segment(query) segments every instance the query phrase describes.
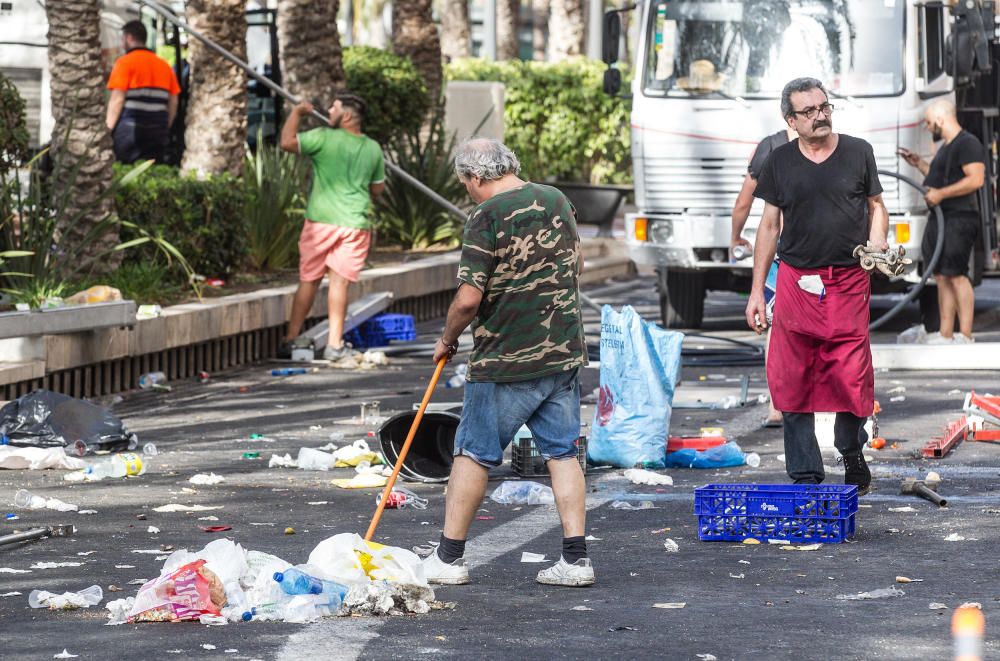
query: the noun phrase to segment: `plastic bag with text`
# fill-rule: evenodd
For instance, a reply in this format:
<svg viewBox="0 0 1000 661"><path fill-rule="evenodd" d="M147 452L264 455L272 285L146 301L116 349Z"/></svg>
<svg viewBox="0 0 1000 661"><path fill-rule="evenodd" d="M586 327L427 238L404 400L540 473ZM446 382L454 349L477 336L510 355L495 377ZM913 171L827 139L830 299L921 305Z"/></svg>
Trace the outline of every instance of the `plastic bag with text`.
<svg viewBox="0 0 1000 661"><path fill-rule="evenodd" d="M617 312L607 305L602 308L602 322L600 356L600 395L588 445L588 459L595 464L608 464L624 468L639 466L650 468L663 468L666 460L666 444L674 392L679 375L683 334L665 330L642 319L630 305Z"/></svg>
<svg viewBox="0 0 1000 661"><path fill-rule="evenodd" d="M139 590L132 608L128 615L129 622L144 622L198 620L203 614L220 615L220 607L226 604L225 591L218 577L210 571L204 568L205 560L199 560L183 565L174 571L147 582Z"/></svg>

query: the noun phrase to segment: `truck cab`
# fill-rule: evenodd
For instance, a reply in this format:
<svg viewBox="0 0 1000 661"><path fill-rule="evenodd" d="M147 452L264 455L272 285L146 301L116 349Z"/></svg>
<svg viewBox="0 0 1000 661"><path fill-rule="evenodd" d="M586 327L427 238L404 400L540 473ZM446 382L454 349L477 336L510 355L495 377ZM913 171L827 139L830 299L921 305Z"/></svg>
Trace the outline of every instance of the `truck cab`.
<svg viewBox="0 0 1000 661"><path fill-rule="evenodd" d="M995 117L995 72L976 74L976 68L988 70L996 54L992 3L979 3L977 18L986 17L993 51L983 62L959 61L964 48L972 49L965 26L969 19L942 3L907 0L647 0L634 5L638 20L633 64L631 140L637 212L626 216L626 243L635 263L655 267L663 324L668 327L701 327L707 290L749 291L753 256L730 259L731 214L754 150L763 138L787 127L779 108L781 90L788 80L807 75L823 81L834 107L833 130L865 139L873 146L879 170L923 179L896 153L903 146L929 159L933 152L931 137L921 124L926 106L938 96L953 98L995 160L995 121L981 121L988 112L963 109L963 87L984 77L992 79ZM882 291L904 290L920 277L919 252L928 213L921 192L891 176L880 176L890 217L890 243L902 245L915 262L902 277L875 282ZM996 243L995 163L987 163L982 258L993 269ZM756 200L742 235L752 243L764 204ZM620 30L613 25L619 10L606 15L605 36L614 42ZM616 74L606 77L606 91L614 92ZM605 50L605 61L617 59L613 45Z"/></svg>

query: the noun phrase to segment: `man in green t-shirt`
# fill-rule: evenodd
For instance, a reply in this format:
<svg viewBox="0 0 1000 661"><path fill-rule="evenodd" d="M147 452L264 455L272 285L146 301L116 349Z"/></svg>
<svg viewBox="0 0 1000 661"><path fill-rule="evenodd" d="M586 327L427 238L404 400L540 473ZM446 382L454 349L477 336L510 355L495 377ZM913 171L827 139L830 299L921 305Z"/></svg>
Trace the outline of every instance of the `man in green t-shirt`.
<svg viewBox="0 0 1000 661"><path fill-rule="evenodd" d="M298 134L300 118L313 112L313 106L307 102L299 103L291 112L281 132L281 147L286 151L306 155L312 160L313 180L299 245L300 257L299 280L282 354L290 354L292 342L297 338L324 276L329 278L328 301L329 329L328 344L324 351L324 359L337 360L349 356L353 351L343 343L343 326L347 305L348 284L357 281L366 260L371 240L370 200L382 192L385 180L383 155L378 143L361 133L365 104L361 98L348 92L340 92L329 110L330 128L318 128Z"/></svg>
<svg viewBox="0 0 1000 661"><path fill-rule="evenodd" d="M485 492L489 469L501 465L505 449L523 424L527 426L539 451L546 460L563 529L562 555L555 565L538 573L536 581L550 585L587 586L596 580L585 542L585 479L578 460L580 417L578 369L587 362L578 288L581 256L575 209L559 190L519 179L519 162L511 150L495 140L479 138L464 142L456 152L455 171L477 206L466 224L458 273L459 287L435 349L434 361L455 355L459 335L474 320L474 346L469 365L462 416L455 438L455 456L449 482L444 527L438 549L424 561L425 578L435 584L465 584L470 579L463 557L468 530Z"/></svg>

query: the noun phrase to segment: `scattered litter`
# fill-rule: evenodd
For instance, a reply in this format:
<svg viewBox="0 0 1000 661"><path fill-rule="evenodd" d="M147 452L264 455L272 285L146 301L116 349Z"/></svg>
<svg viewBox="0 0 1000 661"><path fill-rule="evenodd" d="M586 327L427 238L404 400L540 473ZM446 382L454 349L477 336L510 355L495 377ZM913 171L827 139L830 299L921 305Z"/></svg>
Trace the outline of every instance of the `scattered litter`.
<svg viewBox="0 0 1000 661"><path fill-rule="evenodd" d="M148 533L153 534L158 534L160 533L160 529L158 527L152 526L148 526L147 531Z"/></svg>
<svg viewBox="0 0 1000 661"><path fill-rule="evenodd" d="M902 584L908 583L923 582L925 579L913 579L903 576L896 576L895 581Z"/></svg>
<svg viewBox="0 0 1000 661"><path fill-rule="evenodd" d="M705 653L707 654L696 654L697 658L701 659L701 661L717 661L717 657L714 655Z"/></svg>
<svg viewBox="0 0 1000 661"><path fill-rule="evenodd" d="M206 650L212 650L216 649L216 645L209 644L205 643L207 644L202 644L201 647Z"/></svg>
<svg viewBox="0 0 1000 661"><path fill-rule="evenodd" d="M225 478L219 475L212 473L208 474L197 474L191 477L188 481L193 484L200 485L214 485L223 482Z"/></svg>
<svg viewBox="0 0 1000 661"><path fill-rule="evenodd" d="M323 429L322 425L311 425L309 428L310 431L319 431Z"/></svg>
<svg viewBox="0 0 1000 661"><path fill-rule="evenodd" d="M81 459L67 456L64 447L18 447L7 445L0 445L0 469L33 470L52 469L75 470L84 468L87 464Z"/></svg>
<svg viewBox="0 0 1000 661"><path fill-rule="evenodd" d="M608 629L609 632L624 631L631 631L636 632L640 630L636 627L630 626L615 626L617 627L612 627Z"/></svg>
<svg viewBox="0 0 1000 661"><path fill-rule="evenodd" d="M593 609L587 606L583 605L572 607L571 610L576 611L593 611Z"/></svg>
<svg viewBox="0 0 1000 661"><path fill-rule="evenodd" d="M965 541L966 539L965 537L957 533L953 533L944 538L944 541L954 542L959 541Z"/></svg>
<svg viewBox="0 0 1000 661"><path fill-rule="evenodd" d="M428 500L419 496L414 492L402 486L396 486L391 490L385 506L388 509L402 509L408 507L421 510L427 509L428 504ZM382 492L376 497L376 505L380 504L382 499Z"/></svg>
<svg viewBox="0 0 1000 661"><path fill-rule="evenodd" d="M161 549L143 549L141 550L133 550L130 552L137 554L161 554L165 552Z"/></svg>
<svg viewBox="0 0 1000 661"><path fill-rule="evenodd" d="M851 595L842 594L836 596L836 600L871 600L904 596L905 592L893 586L886 588L863 592Z"/></svg>
<svg viewBox="0 0 1000 661"><path fill-rule="evenodd" d="M271 468L297 468L298 465L295 459L292 458L290 454L287 453L283 455L272 454L269 460L268 467Z"/></svg>
<svg viewBox="0 0 1000 661"><path fill-rule="evenodd" d="M544 554L540 554L528 552L522 552L521 561L523 563L538 563L545 562L546 558Z"/></svg>
<svg viewBox="0 0 1000 661"><path fill-rule="evenodd" d="M729 573L729 577L735 579L745 579L745 574L743 573L737 574Z"/></svg>
<svg viewBox="0 0 1000 661"><path fill-rule="evenodd" d="M122 588L116 585L112 584L108 586L108 591L111 592L120 592L124 590L124 588Z"/></svg>
<svg viewBox="0 0 1000 661"><path fill-rule="evenodd" d="M301 470L314 471L328 471L336 466L337 460L334 454L329 453L316 449L305 447L301 447L295 461L296 466Z"/></svg>
<svg viewBox="0 0 1000 661"><path fill-rule="evenodd" d="M103 598L103 592L99 585L94 585L78 592L66 592L62 594L51 593L46 591L34 590L29 594L28 601L30 607L34 609L43 608L54 610L70 610L80 608L87 608L98 604Z"/></svg>
<svg viewBox="0 0 1000 661"><path fill-rule="evenodd" d="M365 461L372 465L383 463L380 455L371 451L370 447L365 439L359 439L351 445L342 447L331 454L336 460L335 467L353 467Z"/></svg>
<svg viewBox="0 0 1000 661"><path fill-rule="evenodd" d="M224 626L228 624L228 620L221 615L203 614L199 618L199 623L208 626Z"/></svg>
<svg viewBox="0 0 1000 661"><path fill-rule="evenodd" d="M290 527L286 527L284 530L284 534L287 535L294 535L296 531L295 530L294 528Z"/></svg>
<svg viewBox="0 0 1000 661"><path fill-rule="evenodd" d="M122 564L116 564L115 567L117 569L128 569L135 568L135 566L134 565Z"/></svg>
<svg viewBox="0 0 1000 661"><path fill-rule="evenodd" d="M210 533L214 533L230 531L232 530L232 526L228 525L218 525L216 526L198 526L203 532Z"/></svg>
<svg viewBox="0 0 1000 661"><path fill-rule="evenodd" d="M891 396L892 395L904 394L906 391L906 386L898 386L887 390L887 394Z"/></svg>
<svg viewBox="0 0 1000 661"><path fill-rule="evenodd" d="M625 501L618 500L611 503L610 507L614 509L630 511L652 509L657 509L653 502L648 500L642 501L637 504L635 504Z"/></svg>
<svg viewBox="0 0 1000 661"><path fill-rule="evenodd" d="M493 501L501 504L514 505L550 505L555 503L553 490L549 487L532 481L509 481L504 482L493 491L490 497Z"/></svg>
<svg viewBox="0 0 1000 661"><path fill-rule="evenodd" d="M218 517L213 515L209 515L209 516L200 517L196 520L201 521L218 521L219 519Z"/></svg>
<svg viewBox="0 0 1000 661"><path fill-rule="evenodd" d="M906 399L905 395L900 395L896 396L890 397L890 402L902 402Z"/></svg>
<svg viewBox="0 0 1000 661"><path fill-rule="evenodd" d="M236 648L229 648L224 650L224 653L238 653L238 649Z"/></svg>
<svg viewBox="0 0 1000 661"><path fill-rule="evenodd" d="M624 471L624 476L634 484L659 485L673 486L673 480L671 476L657 473L644 469L631 468Z"/></svg>
<svg viewBox="0 0 1000 661"><path fill-rule="evenodd" d="M18 596L22 595L22 593L18 591L12 591L14 592L9 592L0 594L0 597L5 597Z"/></svg>
<svg viewBox="0 0 1000 661"><path fill-rule="evenodd" d="M652 607L660 609L681 609L686 606L686 602L663 602L661 603L654 603Z"/></svg>
<svg viewBox="0 0 1000 661"><path fill-rule="evenodd" d="M963 394L963 391L958 389L952 389L954 390L950 390L947 394L948 396Z"/></svg>
<svg viewBox="0 0 1000 661"><path fill-rule="evenodd" d="M677 543L673 539L667 538L664 542L664 547L667 552L674 553L679 552L679 547Z"/></svg>
<svg viewBox="0 0 1000 661"><path fill-rule="evenodd" d="M902 507L892 507L888 508L888 512L914 512L917 510L910 506L904 506Z"/></svg>
<svg viewBox="0 0 1000 661"><path fill-rule="evenodd" d="M80 510L79 509L78 514L83 515L95 515L98 513L97 510L90 509L86 509L84 510Z"/></svg>
<svg viewBox="0 0 1000 661"><path fill-rule="evenodd" d="M154 512L161 513L190 512L207 511L223 509L223 506L207 506L195 504L196 505L185 505L177 503L172 503L152 509Z"/></svg>
<svg viewBox="0 0 1000 661"><path fill-rule="evenodd" d="M376 488L384 487L387 483L388 479L381 475L366 473L360 473L349 479L340 478L331 480L331 484L340 488L347 489Z"/></svg>
<svg viewBox="0 0 1000 661"><path fill-rule="evenodd" d="M115 451L125 450L138 444L137 436L126 429L122 422L105 409L90 402L40 388L0 407L0 435L8 437L10 445L16 446L51 447L70 447L79 454L101 450Z"/></svg>
<svg viewBox="0 0 1000 661"><path fill-rule="evenodd" d="M130 580L127 584L130 585L141 585L145 584L148 580L149 579L141 578L137 578L139 579L134 579Z"/></svg>
<svg viewBox="0 0 1000 661"><path fill-rule="evenodd" d="M31 566L31 569L47 569L65 567L75 567L82 566L83 563L79 562L37 562Z"/></svg>
<svg viewBox="0 0 1000 661"><path fill-rule="evenodd" d="M761 544L760 540L758 540L754 538L747 538L742 541L742 544L747 545L757 545Z"/></svg>
<svg viewBox="0 0 1000 661"><path fill-rule="evenodd" d="M928 607L931 610L941 610L949 608L946 604L938 602L931 602Z"/></svg>
<svg viewBox="0 0 1000 661"><path fill-rule="evenodd" d="M672 529L668 527L664 528L658 529L651 531L651 534L660 534L666 532L668 532Z"/></svg>
<svg viewBox="0 0 1000 661"><path fill-rule="evenodd" d="M31 570L23 570L6 567L0 567L0 573L7 573L16 574L27 573L31 573Z"/></svg>
<svg viewBox="0 0 1000 661"><path fill-rule="evenodd" d="M77 552L78 557L79 556L88 556L97 553L97 551L86 551L82 552Z"/></svg>
<svg viewBox="0 0 1000 661"><path fill-rule="evenodd" d="M74 504L69 504L55 498L46 498L32 493L24 489L20 489L15 493L14 504L19 508L35 510L46 509L62 512L76 511L80 508Z"/></svg>
<svg viewBox="0 0 1000 661"><path fill-rule="evenodd" d="M964 602L958 609L967 608L974 608L982 611L982 605L978 602Z"/></svg>
<svg viewBox="0 0 1000 661"><path fill-rule="evenodd" d="M53 656L54 659L60 659L77 658L79 655L69 653L65 647L62 652Z"/></svg>
<svg viewBox="0 0 1000 661"><path fill-rule="evenodd" d="M313 506L323 505L327 505L330 501L311 501L306 504Z"/></svg>
<svg viewBox="0 0 1000 661"><path fill-rule="evenodd" d="M801 545L785 545L781 546L781 550L790 551L814 551L822 548L822 543L813 543L815 544Z"/></svg>

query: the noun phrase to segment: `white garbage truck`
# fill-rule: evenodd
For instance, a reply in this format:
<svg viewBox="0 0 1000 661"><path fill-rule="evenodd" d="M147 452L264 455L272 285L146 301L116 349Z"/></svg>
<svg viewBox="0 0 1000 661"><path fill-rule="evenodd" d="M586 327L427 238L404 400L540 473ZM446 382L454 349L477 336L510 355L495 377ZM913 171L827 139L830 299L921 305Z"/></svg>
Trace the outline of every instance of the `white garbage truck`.
<svg viewBox="0 0 1000 661"><path fill-rule="evenodd" d="M663 325L696 329L702 325L707 290L749 291L753 255L734 261L730 257L731 213L758 141L786 127L778 106L784 83L801 75L819 78L830 92L835 130L862 138L872 144L879 169L921 180L921 175L896 154L902 146L929 158L933 152L931 136L922 126L924 109L942 95L956 101L961 123L988 147L987 184L980 193L982 229L975 253L975 282L997 267L996 178L998 82L1000 75L997 11L991 1L963 0L959 3L905 0L645 0L604 15L605 92L620 94L621 76L616 64L623 40L621 16L628 11L633 30L631 142L637 212L626 216L627 246L635 263L655 267ZM891 176L880 177L891 222L889 241L903 245L915 262L906 274L892 280L876 278L876 285L882 292L906 289L920 278L920 244L929 213L919 190ZM763 205L757 200L742 236L752 243ZM936 315L935 291L928 287L921 306L929 326Z"/></svg>

